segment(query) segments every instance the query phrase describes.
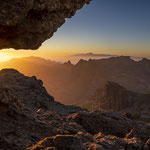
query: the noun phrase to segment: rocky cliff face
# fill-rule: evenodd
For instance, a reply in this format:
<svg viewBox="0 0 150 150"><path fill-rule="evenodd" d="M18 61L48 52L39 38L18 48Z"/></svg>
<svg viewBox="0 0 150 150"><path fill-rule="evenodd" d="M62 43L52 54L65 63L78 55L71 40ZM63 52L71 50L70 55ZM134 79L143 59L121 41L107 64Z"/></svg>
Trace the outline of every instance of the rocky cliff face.
<svg viewBox="0 0 150 150"><path fill-rule="evenodd" d="M7 150L25 150L23 149L36 150L48 149L55 150L96 150L100 149L105 150L111 149L109 150L130 150L134 149L141 150L148 150L150 147L149 137L150 133L150 126L143 123L137 122L124 116L117 113L111 112L105 112L99 111L93 112L89 112L80 108L72 106L66 106L55 101L53 97L48 94L42 84L42 80L37 80L36 77L29 77L25 76L17 71L12 69L6 69L1 71L0 72L0 149Z"/></svg>
<svg viewBox="0 0 150 150"><path fill-rule="evenodd" d="M105 86L101 89L97 90L95 94L84 104L83 105L84 107L89 109L90 110L110 110L122 112L130 113L137 119L146 120L150 122L150 94L142 94L135 92L130 91L125 88L117 83L108 81Z"/></svg>
<svg viewBox="0 0 150 150"><path fill-rule="evenodd" d="M61 25L65 23L65 18L69 18L73 16L76 12L78 9L82 8L83 4L89 3L90 0L72 0L74 1L68 0L14 0L8 1L0 0L0 49L6 48L23 49L35 49L39 48L42 43L53 35Z"/></svg>

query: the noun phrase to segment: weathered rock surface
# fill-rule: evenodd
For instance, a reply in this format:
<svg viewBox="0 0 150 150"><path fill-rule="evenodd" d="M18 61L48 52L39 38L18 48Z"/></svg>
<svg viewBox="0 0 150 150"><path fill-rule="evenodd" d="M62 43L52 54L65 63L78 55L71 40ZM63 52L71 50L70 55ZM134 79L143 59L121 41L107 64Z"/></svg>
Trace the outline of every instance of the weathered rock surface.
<svg viewBox="0 0 150 150"><path fill-rule="evenodd" d="M149 150L150 126L146 124L129 119L127 117L117 113L111 112L105 112L99 111L93 112L89 112L80 108L71 106L66 106L57 102L55 102L53 97L48 94L42 84L42 80L37 80L36 77L29 77L25 76L17 71L12 69L7 69L0 71L0 140L0 149L7 150L23 150L27 149L32 150L109 150L131 150L135 149L144 150Z"/></svg>
<svg viewBox="0 0 150 150"><path fill-rule="evenodd" d="M37 0L0 0L0 49L6 48L23 49L35 49L39 48L44 41L53 36L53 33L57 31L57 30L61 25L65 23L65 18L69 18L73 16L76 12L78 9L82 8L83 4L89 3L90 0Z"/></svg>
<svg viewBox="0 0 150 150"><path fill-rule="evenodd" d="M54 98L48 94L46 90L43 86L43 82L41 80L37 80L35 76L29 77L25 76L17 71L18 70L10 69L4 69L0 71L0 96L1 100L0 102L3 108L3 105L5 108L13 106L16 110L21 111L30 111L30 113L32 112L33 114L38 111L42 111L44 112L48 110L56 111L63 114L67 114L75 112L82 110L81 108L73 106L66 106L58 102L54 101Z"/></svg>
<svg viewBox="0 0 150 150"><path fill-rule="evenodd" d="M54 138L53 143L54 141L54 146L59 150L65 150L69 149L74 150L85 150L85 148L83 144L84 143L81 143L80 139L74 136L68 135L63 136L65 135L58 135Z"/></svg>
<svg viewBox="0 0 150 150"><path fill-rule="evenodd" d="M143 140L148 139L150 135L150 126L143 123L139 123L131 119L128 119L127 117L117 113L113 112L106 112L97 111L93 112L81 112L73 114L72 114L67 118L72 120L72 119L77 123L84 127L84 129L88 132L92 134L96 134L99 132L101 132L107 135L112 135L123 138L124 137L133 129L134 129L134 136Z"/></svg>
<svg viewBox="0 0 150 150"><path fill-rule="evenodd" d="M48 94L46 90L43 86L41 80L37 80L36 77L29 77L25 76L17 71L12 69L5 69L0 72L0 148L9 149L23 149L38 140L47 136L59 134L63 134L68 133L66 126L69 126L68 130L72 130L69 128L74 128L70 125L65 124L64 116L68 114L82 110L81 108L72 106L66 106L57 102L55 102L53 97ZM76 130L81 130L78 126ZM58 127L61 126L61 128Z"/></svg>
<svg viewBox="0 0 150 150"><path fill-rule="evenodd" d="M57 149L58 150L91 150L124 150L149 150L150 127L149 125L126 118L126 117L114 112L106 112L97 111L93 112L83 112L75 113L70 115L65 119L69 122L75 122L83 127L86 131L75 133L77 134L69 135L58 135L48 138L50 141L48 146L50 146ZM47 138L38 143L34 146L29 148L31 150L38 150L38 148L44 149L48 147L43 145L45 145L45 141L48 141ZM54 140L58 138L57 142Z"/></svg>

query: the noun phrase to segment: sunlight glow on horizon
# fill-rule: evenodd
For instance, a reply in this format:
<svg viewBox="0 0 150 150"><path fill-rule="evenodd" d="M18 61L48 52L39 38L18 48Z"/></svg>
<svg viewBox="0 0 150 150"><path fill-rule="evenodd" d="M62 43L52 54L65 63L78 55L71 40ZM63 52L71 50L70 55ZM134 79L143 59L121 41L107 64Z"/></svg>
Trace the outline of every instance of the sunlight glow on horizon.
<svg viewBox="0 0 150 150"><path fill-rule="evenodd" d="M77 11L76 15L70 19L66 19L66 23L60 28L57 31L52 38L43 43L41 47L37 50L16 50L10 49L0 50L0 62L9 60L13 58L24 57L35 56L58 61L63 59L64 57L80 53L89 53L102 54L119 55L141 57L150 57L150 24L149 15L150 11L149 6L150 2L149 0L145 0L145 3L141 0L128 0L124 1L116 0L94 0L88 5L84 6L81 10Z"/></svg>
<svg viewBox="0 0 150 150"><path fill-rule="evenodd" d="M42 46L42 47L37 50L18 50L8 49L0 50L0 62L9 61L10 59L17 58L28 57L32 56L39 57L46 59L50 59L51 60L63 62L69 60L69 56L82 53L91 53L89 52L96 54L102 54L119 55L129 56L140 57L150 57L149 52L148 53L144 53L141 51L139 50L138 52L136 48L129 51L125 49L124 50L119 48L115 50L111 49L108 50L108 49L104 47L105 48L98 48L98 47L93 49L93 50L89 48L85 49L79 48L77 50L73 49L65 48L64 49L58 48L54 50L54 47L52 48L53 50L52 50L49 48L45 47L45 45Z"/></svg>
<svg viewBox="0 0 150 150"><path fill-rule="evenodd" d="M0 52L0 62L4 62L4 61L7 61L11 59L16 58L13 56L7 54L7 53ZM17 57L17 56L16 57Z"/></svg>

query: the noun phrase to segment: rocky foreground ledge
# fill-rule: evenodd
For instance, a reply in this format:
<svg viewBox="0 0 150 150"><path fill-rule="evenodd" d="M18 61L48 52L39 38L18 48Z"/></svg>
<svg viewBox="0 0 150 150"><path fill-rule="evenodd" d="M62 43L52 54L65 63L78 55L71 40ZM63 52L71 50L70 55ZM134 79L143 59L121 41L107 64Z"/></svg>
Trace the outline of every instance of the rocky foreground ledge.
<svg viewBox="0 0 150 150"><path fill-rule="evenodd" d="M6 48L23 49L35 49L39 48L44 41L53 36L53 33L56 32L59 27L65 23L65 18L69 18L73 16L75 16L74 15L78 9L82 8L84 4L86 4L90 2L90 0L0 0L0 49Z"/></svg>
<svg viewBox="0 0 150 150"><path fill-rule="evenodd" d="M55 101L53 97L49 95L43 85L42 81L35 78L37 77L29 77L25 76L17 71L12 69L6 69L0 71L0 149L7 150L26 150L24 149L33 150L150 150L150 126L141 122L137 122L125 116L118 113L112 112L105 112L99 111L89 112L85 110L78 107L70 106L66 106Z"/></svg>

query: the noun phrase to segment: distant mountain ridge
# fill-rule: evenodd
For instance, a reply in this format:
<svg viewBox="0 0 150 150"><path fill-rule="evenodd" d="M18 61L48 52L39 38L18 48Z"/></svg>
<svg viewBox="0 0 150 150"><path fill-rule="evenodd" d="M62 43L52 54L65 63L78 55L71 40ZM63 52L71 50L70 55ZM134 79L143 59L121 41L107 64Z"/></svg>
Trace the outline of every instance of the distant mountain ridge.
<svg viewBox="0 0 150 150"><path fill-rule="evenodd" d="M72 55L70 56L75 57L79 57L84 58L88 57L90 59L91 56L91 59L100 59L114 57L119 57L124 55L120 55L108 54L99 54L90 52L88 53L80 53ZM145 57L141 57L131 56L129 57L133 59L133 60L137 60L138 61L144 58ZM150 59L150 57L145 58L148 59Z"/></svg>
<svg viewBox="0 0 150 150"><path fill-rule="evenodd" d="M88 53L83 53L72 55L73 56L79 56L83 57L81 56L86 57L116 57L120 55L116 55L106 54L95 54L91 52Z"/></svg>
<svg viewBox="0 0 150 150"><path fill-rule="evenodd" d="M0 63L0 67L9 68L14 68L27 75L31 76L36 75L38 78L43 80L44 85L47 89L49 93L50 93L59 101L66 104L76 104L80 103L89 99L89 97L93 95L98 89L103 88L105 84L109 81L115 82L128 89L135 92L144 93L150 93L150 60L145 58L139 61L134 61L128 56L121 56L119 57L115 57L104 59L97 60L91 59L89 61L81 59L77 64L73 65L70 61L68 63L62 64L36 58L36 62L31 58L26 58L11 60L6 62Z"/></svg>

